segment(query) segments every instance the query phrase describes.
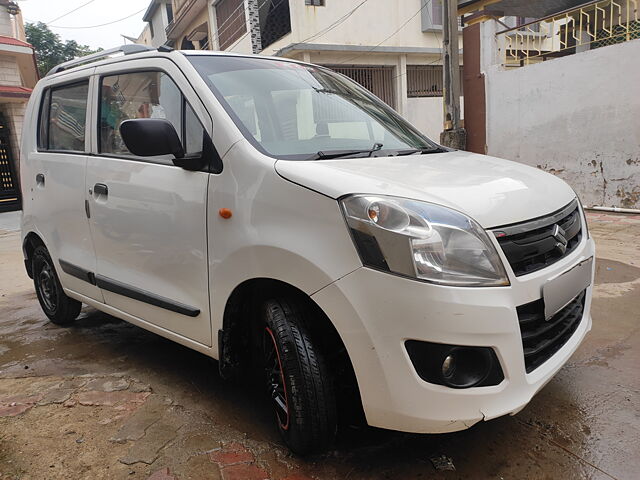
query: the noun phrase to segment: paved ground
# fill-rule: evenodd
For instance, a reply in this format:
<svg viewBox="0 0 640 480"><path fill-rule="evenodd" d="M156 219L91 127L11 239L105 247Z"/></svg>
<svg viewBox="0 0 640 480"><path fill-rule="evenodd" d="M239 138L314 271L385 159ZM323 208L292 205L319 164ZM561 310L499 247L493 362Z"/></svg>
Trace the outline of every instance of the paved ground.
<svg viewBox="0 0 640 480"><path fill-rule="evenodd" d="M48 323L38 307L32 285L23 270L15 216L0 215L0 479L190 479L259 480L350 479L489 478L500 479L545 478L636 479L640 470L640 246L640 217L590 214L590 228L598 244L598 272L593 311L595 328L573 358L521 413L475 426L468 431L445 435L410 435L367 428L354 429L343 433L335 450L325 455L303 459L292 457L281 444L258 394L220 381L214 364L203 356L87 307L73 327L63 329ZM441 455L451 459L456 471L436 471L433 459Z"/></svg>

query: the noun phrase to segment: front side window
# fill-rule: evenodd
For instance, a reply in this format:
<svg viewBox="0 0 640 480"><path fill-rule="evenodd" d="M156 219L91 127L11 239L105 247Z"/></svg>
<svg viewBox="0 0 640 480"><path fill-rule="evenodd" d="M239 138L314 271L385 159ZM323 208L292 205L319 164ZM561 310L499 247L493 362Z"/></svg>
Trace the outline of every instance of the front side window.
<svg viewBox="0 0 640 480"><path fill-rule="evenodd" d="M434 144L386 105L350 79L326 69L290 62L258 58L222 56L192 56L188 57L248 140L264 153L281 159L306 160L325 158L329 152L366 150L388 154L438 148Z"/></svg>
<svg viewBox="0 0 640 480"><path fill-rule="evenodd" d="M121 137L119 127L124 120L140 118L159 118L168 120L172 123L179 135L182 130L182 94L170 77L162 72L153 71L149 72L137 72L104 77L101 86L100 117L100 153L119 155L131 155Z"/></svg>
<svg viewBox="0 0 640 480"><path fill-rule="evenodd" d="M130 119L153 118L165 119L171 122L182 142L185 154L195 155L204 151L204 145L211 142L195 113L175 83L166 73L158 71L147 71L107 76L103 77L101 83L99 130L100 153L110 155L133 156L124 143L120 133L120 126L123 121ZM173 157L169 155L148 158L149 161L168 164L172 164ZM136 159L143 160L140 156Z"/></svg>
<svg viewBox="0 0 640 480"><path fill-rule="evenodd" d="M44 95L39 121L38 138L38 148L42 150L81 152L85 152L85 132L87 109L88 81L76 84L49 89Z"/></svg>

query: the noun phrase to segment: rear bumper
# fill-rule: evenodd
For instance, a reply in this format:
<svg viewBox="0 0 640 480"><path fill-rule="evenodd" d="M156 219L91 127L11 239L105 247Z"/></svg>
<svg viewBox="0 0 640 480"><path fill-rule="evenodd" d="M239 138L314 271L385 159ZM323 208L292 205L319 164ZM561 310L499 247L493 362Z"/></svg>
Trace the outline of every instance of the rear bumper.
<svg viewBox="0 0 640 480"><path fill-rule="evenodd" d="M520 411L543 386L555 375L577 348L591 327L590 313L592 286L588 286L583 316L576 330L566 343L548 360L529 374L525 370L522 340L516 307L540 299L542 287L548 280L595 254L593 240L585 239L573 253L546 269L521 277L512 277L510 287L464 288L438 286L364 268L359 269L316 293L313 298L334 323L344 342L354 367L367 420L370 425L409 432L434 433L455 431L467 428L477 422ZM464 389L455 389L423 381L415 371L404 345L406 339L455 345L491 347L497 355L505 378L499 385Z"/></svg>

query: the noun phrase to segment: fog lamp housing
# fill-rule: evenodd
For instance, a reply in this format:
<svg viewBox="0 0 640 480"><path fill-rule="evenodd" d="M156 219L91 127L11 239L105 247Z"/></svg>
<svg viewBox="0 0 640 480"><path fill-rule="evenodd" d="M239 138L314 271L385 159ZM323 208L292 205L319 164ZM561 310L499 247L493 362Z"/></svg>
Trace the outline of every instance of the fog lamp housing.
<svg viewBox="0 0 640 480"><path fill-rule="evenodd" d="M412 340L406 340L405 346L414 367L420 378L427 382L459 389L497 385L505 379L502 369L493 349L489 347L475 347L450 345Z"/></svg>

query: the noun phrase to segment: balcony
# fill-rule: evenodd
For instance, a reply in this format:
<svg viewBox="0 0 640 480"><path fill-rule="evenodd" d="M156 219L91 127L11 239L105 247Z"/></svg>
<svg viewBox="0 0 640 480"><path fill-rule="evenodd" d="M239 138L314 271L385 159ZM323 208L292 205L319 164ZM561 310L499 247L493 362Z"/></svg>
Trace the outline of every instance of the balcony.
<svg viewBox="0 0 640 480"><path fill-rule="evenodd" d="M172 20L165 29L168 41L175 41L190 22L192 22L201 11L206 8L206 0L173 0L173 11L174 15Z"/></svg>
<svg viewBox="0 0 640 480"><path fill-rule="evenodd" d="M640 24L638 6L638 0L599 0L570 9L512 28L501 31L496 34L502 57L502 64L507 67L518 67L601 47L640 38Z"/></svg>

